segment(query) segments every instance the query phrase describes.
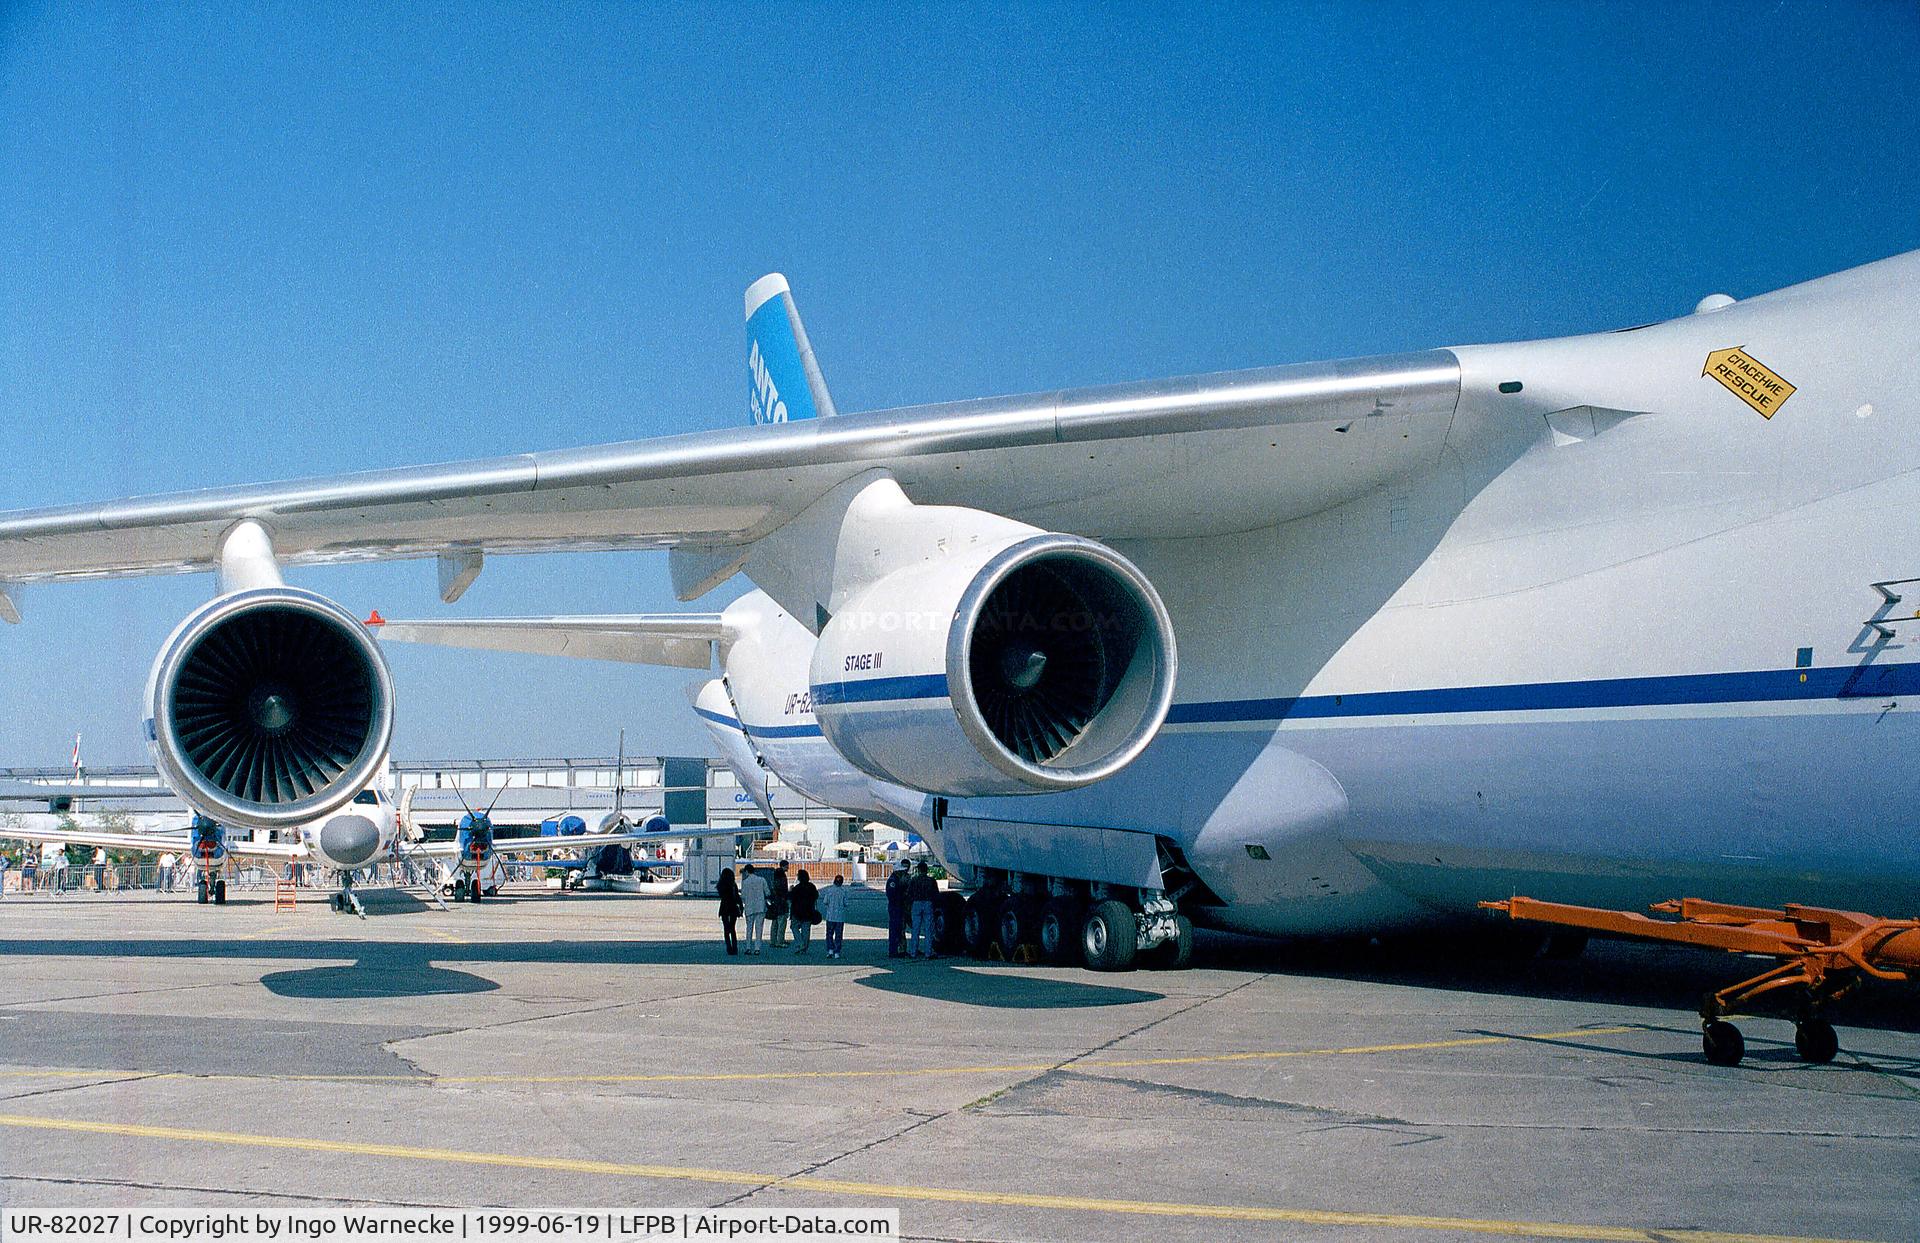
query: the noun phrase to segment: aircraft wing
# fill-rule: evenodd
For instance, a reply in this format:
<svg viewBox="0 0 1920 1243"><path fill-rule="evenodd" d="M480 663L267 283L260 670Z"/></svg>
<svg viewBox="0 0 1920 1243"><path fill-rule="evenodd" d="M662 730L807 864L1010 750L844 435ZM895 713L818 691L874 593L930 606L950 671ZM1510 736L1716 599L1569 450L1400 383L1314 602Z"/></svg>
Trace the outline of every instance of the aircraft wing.
<svg viewBox="0 0 1920 1243"><path fill-rule="evenodd" d="M1443 350L803 420L591 447L0 514L0 620L17 621L19 583L212 570L223 534L242 518L261 521L284 565L443 555L443 572L486 552L672 548L696 554L674 560L675 586L689 599L723 580L739 566L729 555L776 529L839 484L867 471L885 470L916 503L965 505L1097 538L1170 537L1248 529L1311 513L1438 459L1462 391L1460 360Z"/></svg>
<svg viewBox="0 0 1920 1243"><path fill-rule="evenodd" d="M636 845L659 842L696 840L711 837L733 837L765 831L766 825L747 828L715 828L703 826L654 832L593 833L564 836L539 836L496 838L492 848L496 854L516 854L591 850L610 845ZM457 841L450 840L409 845L406 854L431 858L455 856L458 852Z"/></svg>
<svg viewBox="0 0 1920 1243"><path fill-rule="evenodd" d="M190 852L191 844L186 835L120 833L62 829L58 826L13 828L0 825L0 840L85 845L153 854ZM305 859L305 847L290 843L262 843L230 840L225 843L226 852L233 857L278 860Z"/></svg>
<svg viewBox="0 0 1920 1243"><path fill-rule="evenodd" d="M726 640L720 613L635 615L530 617L415 621L380 621L372 627L379 638L390 641L702 669L711 667L715 645Z"/></svg>
<svg viewBox="0 0 1920 1243"><path fill-rule="evenodd" d="M15 802L46 802L59 799L86 800L162 799L170 796L170 791L158 787L89 785L72 783L46 784L32 782L6 781L0 783L0 803Z"/></svg>

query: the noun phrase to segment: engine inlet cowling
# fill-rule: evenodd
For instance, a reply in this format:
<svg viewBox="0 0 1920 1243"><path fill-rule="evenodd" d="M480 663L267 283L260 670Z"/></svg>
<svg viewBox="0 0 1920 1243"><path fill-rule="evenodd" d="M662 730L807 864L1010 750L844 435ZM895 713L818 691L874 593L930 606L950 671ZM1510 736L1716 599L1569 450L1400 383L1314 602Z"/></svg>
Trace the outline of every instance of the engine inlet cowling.
<svg viewBox="0 0 1920 1243"><path fill-rule="evenodd" d="M346 803L379 776L391 737L394 691L384 659L363 626L335 604L310 592L278 587L243 592L218 599L184 621L163 649L151 676L149 731L157 765L177 793L205 814L224 823L259 828L283 827L322 817Z"/></svg>
<svg viewBox="0 0 1920 1243"><path fill-rule="evenodd" d="M1164 606L1146 577L1118 552L1085 538L1043 532L988 550L898 570L846 604L822 632L813 663L813 703L823 731L841 753L868 774L926 792L957 796L1043 792L1076 788L1109 776L1133 760L1155 736L1171 704L1176 666L1174 637Z"/></svg>

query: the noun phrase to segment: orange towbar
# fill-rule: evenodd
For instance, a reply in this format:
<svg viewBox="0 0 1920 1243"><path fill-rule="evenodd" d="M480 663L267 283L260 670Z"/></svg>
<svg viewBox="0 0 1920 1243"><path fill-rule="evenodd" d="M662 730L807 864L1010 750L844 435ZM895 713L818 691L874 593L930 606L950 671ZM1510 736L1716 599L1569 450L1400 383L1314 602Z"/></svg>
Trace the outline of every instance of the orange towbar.
<svg viewBox="0 0 1920 1243"><path fill-rule="evenodd" d="M1783 959L1779 966L1706 996L1702 1001L1703 1047L1709 1061L1722 1065L1736 1065L1744 1055L1744 1038L1724 1017L1754 999L1771 994L1770 1001L1792 997L1797 1049L1806 1061L1829 1062L1838 1051L1837 1035L1819 1013L1825 1005L1856 988L1863 976L1901 982L1920 972L1920 919L1882 919L1860 913L1797 905L1777 909L1737 906L1690 898L1655 903L1650 909L1670 918L1515 897L1479 903L1482 908L1505 912L1514 919L1603 933Z"/></svg>

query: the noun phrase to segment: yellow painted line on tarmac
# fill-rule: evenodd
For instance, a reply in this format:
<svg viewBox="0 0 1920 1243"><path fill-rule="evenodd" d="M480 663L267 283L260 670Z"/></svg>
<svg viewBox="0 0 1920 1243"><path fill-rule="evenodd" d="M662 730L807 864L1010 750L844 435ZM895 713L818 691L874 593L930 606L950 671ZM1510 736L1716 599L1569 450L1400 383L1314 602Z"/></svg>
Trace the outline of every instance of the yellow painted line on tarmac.
<svg viewBox="0 0 1920 1243"><path fill-rule="evenodd" d="M676 1082L950 1076L954 1075L1039 1073L1061 1067L1061 1061L1030 1063L889 1069L746 1072L694 1074L675 1073L574 1076L529 1076L513 1075L435 1076L436 1083L463 1084L525 1083L530 1084ZM1503 1044L1521 1040L1545 1040L1626 1033L1637 1029L1628 1026L1510 1036L1487 1036L1420 1042L1331 1048L1255 1051L1218 1054L1122 1059L1070 1060L1065 1065L1074 1068L1120 1069L1168 1065L1198 1065L1327 1056L1347 1056L1461 1048Z"/></svg>
<svg viewBox="0 0 1920 1243"><path fill-rule="evenodd" d="M339 1154L424 1162L813 1192L859 1199L884 1199L1158 1217L1388 1229L1446 1231L1508 1237L1628 1243L1841 1243L1790 1236L1372 1212L1130 1200L871 1182L810 1176L787 1177L757 1172L511 1154L0 1114L0 1126L28 1129L266 1149Z"/></svg>
<svg viewBox="0 0 1920 1243"><path fill-rule="evenodd" d="M216 1073L158 1072L145 1075L152 1079L263 1080L278 1082L322 1082L469 1085L536 1085L729 1082L1023 1074L1038 1073L1062 1067L1061 1060L987 1065L829 1070L571 1075L231 1075ZM1511 1035L1498 1035L1391 1044L1122 1059L1068 1060L1065 1065L1072 1068L1121 1069L1161 1066L1223 1064L1330 1056L1354 1056L1481 1047L1513 1043L1625 1034L1639 1029L1627 1025ZM145 1072L72 1069L0 1071L0 1078L79 1077Z"/></svg>
<svg viewBox="0 0 1920 1243"><path fill-rule="evenodd" d="M455 945L468 945L472 942L455 935L436 928L428 927L421 930L431 936Z"/></svg>
<svg viewBox="0 0 1920 1243"><path fill-rule="evenodd" d="M235 934L228 939L246 941L269 939L292 930L294 925L282 923L265 929L250 933Z"/></svg>

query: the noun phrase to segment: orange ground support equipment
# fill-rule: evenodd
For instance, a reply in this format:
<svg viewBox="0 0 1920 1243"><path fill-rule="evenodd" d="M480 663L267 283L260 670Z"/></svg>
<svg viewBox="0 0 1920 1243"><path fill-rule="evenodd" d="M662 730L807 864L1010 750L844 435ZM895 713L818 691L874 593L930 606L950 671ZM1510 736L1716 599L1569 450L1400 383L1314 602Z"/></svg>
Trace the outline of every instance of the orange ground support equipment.
<svg viewBox="0 0 1920 1243"><path fill-rule="evenodd" d="M1782 959L1779 966L1702 998L1703 1050L1710 1063L1732 1066L1744 1057L1744 1037L1725 1017L1758 997L1779 1004L1796 1020L1796 1048L1804 1061L1830 1062L1838 1051L1837 1034L1821 1013L1826 1005L1856 988L1864 977L1901 982L1920 972L1920 919L1880 919L1859 913L1796 905L1775 909L1730 905L1690 898L1655 903L1650 909L1670 918L1517 898L1480 904L1483 908L1505 912L1513 919L1737 953L1767 955Z"/></svg>
<svg viewBox="0 0 1920 1243"><path fill-rule="evenodd" d="M297 890L294 882L288 878L281 878L276 882L275 899L275 912L295 910L297 905Z"/></svg>

